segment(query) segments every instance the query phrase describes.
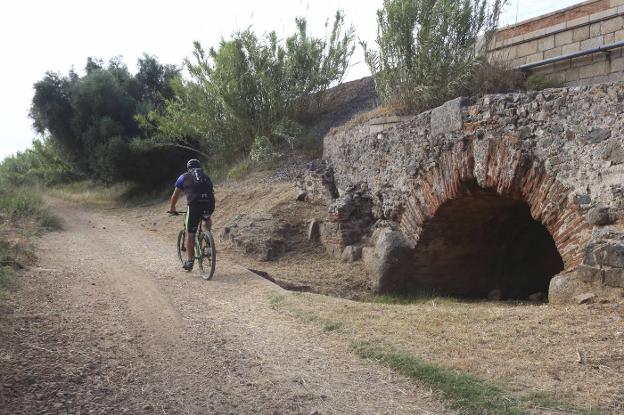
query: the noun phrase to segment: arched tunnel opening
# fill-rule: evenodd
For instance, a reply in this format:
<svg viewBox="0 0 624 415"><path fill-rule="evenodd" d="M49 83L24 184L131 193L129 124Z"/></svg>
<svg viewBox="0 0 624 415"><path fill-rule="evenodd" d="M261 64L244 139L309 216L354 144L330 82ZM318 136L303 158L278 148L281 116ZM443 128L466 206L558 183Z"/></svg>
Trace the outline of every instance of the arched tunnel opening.
<svg viewBox="0 0 624 415"><path fill-rule="evenodd" d="M546 297L550 280L565 267L552 237L544 225L532 218L528 204L521 200L498 195L495 191L481 188L475 183L465 183L461 195L441 205L432 219L425 223L416 249L408 258L402 273L405 277L405 286L399 290L403 293L425 290L439 294L465 298L485 298L493 294L501 299L526 299L533 294L542 293Z"/></svg>

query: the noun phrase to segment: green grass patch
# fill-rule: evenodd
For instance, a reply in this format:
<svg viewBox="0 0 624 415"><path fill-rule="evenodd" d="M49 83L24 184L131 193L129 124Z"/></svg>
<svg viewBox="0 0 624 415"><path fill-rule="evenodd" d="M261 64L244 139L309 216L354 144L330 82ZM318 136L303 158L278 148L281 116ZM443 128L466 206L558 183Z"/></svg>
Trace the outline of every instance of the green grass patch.
<svg viewBox="0 0 624 415"><path fill-rule="evenodd" d="M15 280L15 272L12 267L6 266L0 266L0 299L4 299L6 297L9 290L13 285Z"/></svg>
<svg viewBox="0 0 624 415"><path fill-rule="evenodd" d="M248 159L245 159L241 161L232 165L229 169L227 173L227 179L241 179L248 175L253 170L254 164L252 160Z"/></svg>
<svg viewBox="0 0 624 415"><path fill-rule="evenodd" d="M28 187L20 188L14 188L4 188L0 190L0 211L13 220L33 217L41 211L43 204L40 192L33 188Z"/></svg>
<svg viewBox="0 0 624 415"><path fill-rule="evenodd" d="M269 301L271 305L275 306L279 305L284 302L285 298L285 296L280 294L275 293L271 293L269 297Z"/></svg>
<svg viewBox="0 0 624 415"><path fill-rule="evenodd" d="M339 321L327 320L323 322L323 330L329 332L338 330L343 327L343 322Z"/></svg>
<svg viewBox="0 0 624 415"><path fill-rule="evenodd" d="M352 343L352 350L360 357L371 360L389 367L403 375L427 385L439 394L440 398L448 402L450 407L457 410L462 414L471 415L517 415L533 413L532 409L546 409L581 415L599 415L597 411L577 409L570 405L564 404L544 393L537 393L521 397L513 395L500 386L488 382L473 375L427 363L407 353L386 348L366 342L359 341Z"/></svg>
<svg viewBox="0 0 624 415"><path fill-rule="evenodd" d="M511 398L499 387L484 381L474 376L449 369L436 366L422 361L406 353L383 349L366 342L357 342L352 345L354 351L358 356L378 362L387 366L408 377L427 384L440 394L442 399L450 403L451 408L459 410L461 414L476 415L512 415L529 414L517 405L517 401Z"/></svg>

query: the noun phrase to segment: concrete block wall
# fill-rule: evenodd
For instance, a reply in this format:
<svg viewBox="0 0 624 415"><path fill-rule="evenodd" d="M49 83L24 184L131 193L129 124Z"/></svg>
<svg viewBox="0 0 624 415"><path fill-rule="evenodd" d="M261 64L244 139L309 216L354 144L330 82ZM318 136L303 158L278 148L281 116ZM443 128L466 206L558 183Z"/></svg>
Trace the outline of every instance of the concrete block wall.
<svg viewBox="0 0 624 415"><path fill-rule="evenodd" d="M491 43L489 55L491 59L515 67L601 46L624 41L624 0L590 0L541 16L500 29ZM624 56L622 48L604 52L600 52L532 69L528 73L538 73L555 77L568 86L573 86L624 80Z"/></svg>

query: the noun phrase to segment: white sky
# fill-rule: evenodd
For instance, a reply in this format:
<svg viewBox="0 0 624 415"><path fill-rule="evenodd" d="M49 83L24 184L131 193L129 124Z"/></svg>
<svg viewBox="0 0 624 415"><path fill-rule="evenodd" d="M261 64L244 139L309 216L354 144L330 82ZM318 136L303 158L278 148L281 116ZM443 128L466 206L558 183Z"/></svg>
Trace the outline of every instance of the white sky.
<svg viewBox="0 0 624 415"><path fill-rule="evenodd" d="M345 10L347 22L355 27L357 37L373 44L376 34L376 10L382 6L382 0L231 0L223 1L179 0L175 2L162 0L110 0L106 1L80 0L3 0L0 4L0 77L0 159L28 147L35 136L28 114L34 83L42 78L47 70L66 74L72 66L81 71L90 55L108 61L112 56L121 55L131 71L135 70L136 59L144 52L157 56L162 63L181 64L183 59L191 53L193 40L199 40L207 48L237 30L252 25L260 32L275 29L279 35L290 34L294 31L294 18L303 15L307 17L310 32L321 37L325 32L324 23L339 9ZM578 0L511 0L502 17L502 24L508 24L523 20L579 2ZM358 79L369 74L358 45L346 80Z"/></svg>

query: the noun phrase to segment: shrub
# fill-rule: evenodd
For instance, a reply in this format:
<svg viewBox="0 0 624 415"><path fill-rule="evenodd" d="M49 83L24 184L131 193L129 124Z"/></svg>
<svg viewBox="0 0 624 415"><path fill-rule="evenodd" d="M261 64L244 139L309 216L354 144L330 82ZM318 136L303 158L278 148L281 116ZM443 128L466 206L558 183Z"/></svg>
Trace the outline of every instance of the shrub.
<svg viewBox="0 0 624 415"><path fill-rule="evenodd" d="M371 50L364 42L365 58L374 76L377 90L384 103L391 104L395 102L404 103L419 111L436 106L473 88L471 84L484 61L486 48L497 26L503 0L494 0L489 8L486 0L384 0L384 4L377 17L378 23L377 50Z"/></svg>
<svg viewBox="0 0 624 415"><path fill-rule="evenodd" d="M559 78L555 76L536 73L529 75L526 81L525 86L527 90L540 90L548 88L560 88L563 84Z"/></svg>
<svg viewBox="0 0 624 415"><path fill-rule="evenodd" d="M194 43L193 59L185 62L191 80L180 79L173 83L176 99L169 100L163 114L151 113L137 118L142 128L157 140L200 147L214 159L228 163L250 156L254 159L261 159L275 153L268 148L281 146L283 142L292 147L301 131L298 121L306 111L319 104L315 98L333 84L341 81L353 51L353 29L344 29L344 15L338 11L328 36L324 39L309 36L305 18L296 19L297 31L289 37L281 38L274 31L260 37L251 29L235 33L229 40L224 40L215 48L205 50L199 42Z"/></svg>

